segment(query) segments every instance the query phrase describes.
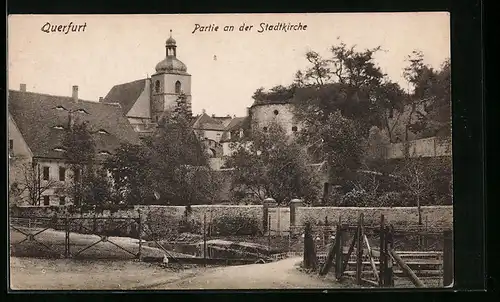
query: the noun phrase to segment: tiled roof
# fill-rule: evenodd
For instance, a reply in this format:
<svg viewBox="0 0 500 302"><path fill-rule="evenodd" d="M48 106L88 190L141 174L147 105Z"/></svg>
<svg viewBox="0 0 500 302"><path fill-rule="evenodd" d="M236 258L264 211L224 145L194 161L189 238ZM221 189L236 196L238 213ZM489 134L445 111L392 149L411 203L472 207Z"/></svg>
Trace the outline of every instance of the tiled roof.
<svg viewBox="0 0 500 302"><path fill-rule="evenodd" d="M146 86L146 79L141 79L132 82L116 85L112 88L104 98L101 102L108 103L119 103L121 106L124 114L127 114L133 106L140 95L143 91Z"/></svg>
<svg viewBox="0 0 500 302"><path fill-rule="evenodd" d="M243 129L244 133L244 135L248 135L249 134L250 126L250 117L237 117L232 120L231 120L230 124L226 127L224 132L221 138L221 142L227 142L236 141L240 138L238 137L235 138L229 135L231 131L236 131L242 129Z"/></svg>
<svg viewBox="0 0 500 302"><path fill-rule="evenodd" d="M64 129L68 127L69 111L78 111L72 114L81 122L87 121L90 129L94 133L95 147L97 153L104 151L112 154L121 142L140 143L139 137L123 114L120 105L80 100L77 104L71 97L57 96L35 93L9 90L8 99L8 107L9 113L16 123L24 139L36 157L59 158L64 158L64 153L53 150L61 146L64 135ZM58 125L63 127L63 129L57 129Z"/></svg>
<svg viewBox="0 0 500 302"><path fill-rule="evenodd" d="M225 128L223 124L219 121L211 117L205 113L204 113L193 123L193 128L197 129L210 130L214 130L223 131Z"/></svg>

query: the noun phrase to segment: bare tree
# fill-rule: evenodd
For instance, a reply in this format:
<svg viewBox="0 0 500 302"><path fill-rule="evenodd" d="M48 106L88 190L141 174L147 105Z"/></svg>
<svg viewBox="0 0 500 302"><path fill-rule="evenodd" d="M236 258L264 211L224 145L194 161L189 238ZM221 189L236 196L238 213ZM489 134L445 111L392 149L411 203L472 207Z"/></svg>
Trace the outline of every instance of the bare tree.
<svg viewBox="0 0 500 302"><path fill-rule="evenodd" d="M40 165L35 162L30 163L26 163L21 165L22 176L22 180L18 183L16 193L20 196L22 201L28 201L30 205L36 206L40 205L41 199L44 193L50 189L56 188L57 181L51 179L45 180L42 179L42 173Z"/></svg>

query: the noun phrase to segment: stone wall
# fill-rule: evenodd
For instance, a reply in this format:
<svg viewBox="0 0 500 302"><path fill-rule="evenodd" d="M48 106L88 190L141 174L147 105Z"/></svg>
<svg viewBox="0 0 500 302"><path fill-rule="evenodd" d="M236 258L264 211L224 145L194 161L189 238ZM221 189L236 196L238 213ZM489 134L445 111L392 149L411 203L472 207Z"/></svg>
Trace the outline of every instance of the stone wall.
<svg viewBox="0 0 500 302"><path fill-rule="evenodd" d="M114 227L124 223L118 220L94 219L92 218L138 218L140 209L141 221L148 230L144 230L144 235L161 237L165 238L177 234L180 230L180 221L188 221L192 226L192 232L201 233L205 217L207 224L214 223L222 217L239 217L252 219L257 221L260 230L265 231L264 224L264 210L262 205L193 205L188 212L184 206L136 206L132 208L111 210L84 211L68 212L67 207L15 207L10 210L10 217L64 217L68 215L72 217L86 217L90 219L81 220L72 224L83 224L83 228L71 230L84 233L95 232L106 229L105 224L113 223ZM383 213L387 224L393 224L395 228L403 228L409 226L414 226L418 224L418 212L416 207L371 208L363 207L305 207L299 206L293 212L288 208L282 208L279 224L273 214L278 211L270 211L271 219L271 229L285 232L290 229L290 223L299 228L309 221L315 224L323 223L327 216L328 222L333 224L341 218L342 223L356 224L360 213L364 214L364 225L378 226L380 222L380 217ZM453 222L453 206L427 206L422 208L422 215L423 223L431 230L439 230L452 228ZM115 235L137 237L137 228L132 220ZM289 216L295 214L295 219Z"/></svg>
<svg viewBox="0 0 500 302"><path fill-rule="evenodd" d="M303 225L308 221L316 224L320 222L325 222L325 216L330 223L334 223L339 221L340 216L342 223L352 224L356 224L360 213L364 213L364 224L374 226L380 224L381 215L383 214L387 223L392 224L396 227L414 226L418 224L418 211L416 207L371 208L365 207L298 207L296 210L296 220L295 225L299 226ZM426 223L429 229L441 229L452 228L453 222L453 206L426 206L422 208L422 219L425 226Z"/></svg>
<svg viewBox="0 0 500 302"><path fill-rule="evenodd" d="M10 209L10 216L13 217L67 217L82 217L87 219L72 222L73 225L82 225L77 230L71 229L78 232L87 233L97 232L106 228L102 225L110 222L99 218L138 218L140 212L142 224L145 229L143 234L149 237L152 234L159 237L166 237L179 232L180 224L183 220L187 221L194 226L193 232L199 233L203 230L204 219L206 219L207 225L225 216L234 217L243 217L257 220L259 223L259 229L263 230L262 220L263 211L261 205L193 205L190 211L186 211L186 206L137 206L124 209L108 210L96 210L78 211L70 212L68 207L15 207ZM116 235L137 237L134 221L129 222L121 234ZM117 220L116 223L117 226L124 223ZM108 229L113 229L111 225Z"/></svg>

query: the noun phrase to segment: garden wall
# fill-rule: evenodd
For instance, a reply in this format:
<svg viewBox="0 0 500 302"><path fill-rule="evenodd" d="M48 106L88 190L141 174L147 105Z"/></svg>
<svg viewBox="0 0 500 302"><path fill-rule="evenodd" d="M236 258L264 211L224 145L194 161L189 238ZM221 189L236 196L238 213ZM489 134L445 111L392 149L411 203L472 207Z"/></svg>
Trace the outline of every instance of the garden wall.
<svg viewBox="0 0 500 302"><path fill-rule="evenodd" d="M159 238L164 238L180 232L189 232L202 233L205 213L207 223L214 225L221 225L221 221L228 224L232 224L233 228L243 224L252 224L252 228L256 228L260 231L264 231L263 220L263 205L193 205L187 212L185 206L137 206L124 209L104 210L93 210L68 212L69 208L63 207L13 207L10 211L11 217L63 217L67 215L71 217L106 218L121 218L125 217L138 218L140 209L141 220L150 230L145 230L144 234L149 236L153 234ZM343 223L356 224L360 213L364 214L364 225L379 225L381 214L384 214L386 222L397 227L414 226L418 224L418 212L416 207L369 208L365 207L299 207L292 211L287 212L296 217L280 217L281 230L287 230L285 224L292 224L297 227L303 226L308 221L317 224L325 222L325 216L331 224L337 222L340 216ZM422 220L429 230L452 228L453 220L453 206L424 206L422 210ZM112 229L111 223L118 228L124 222L101 219L87 219L78 221L85 226L78 229L72 228L72 230L85 233L93 232L98 234L100 230ZM114 236L137 236L137 226L132 223L119 228ZM187 221L189 225L188 229L182 221ZM272 221L271 228L277 224Z"/></svg>

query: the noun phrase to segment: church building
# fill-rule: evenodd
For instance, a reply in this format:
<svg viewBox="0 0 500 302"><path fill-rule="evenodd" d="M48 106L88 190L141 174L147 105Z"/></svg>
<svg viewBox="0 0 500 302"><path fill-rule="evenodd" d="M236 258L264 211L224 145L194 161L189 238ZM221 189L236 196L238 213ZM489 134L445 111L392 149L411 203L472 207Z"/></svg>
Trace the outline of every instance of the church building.
<svg viewBox="0 0 500 302"><path fill-rule="evenodd" d="M116 103L120 104L124 114L126 116L136 132L140 135L146 135L154 131L159 121L167 117L169 113L175 111L181 104L186 107L190 117L191 115L191 75L187 72L187 68L185 64L177 58L177 47L175 39L172 38L172 30L170 36L167 40L165 46L165 58L158 63L155 68L155 73L150 77L123 84L115 85L109 92L100 102L109 103Z"/></svg>

